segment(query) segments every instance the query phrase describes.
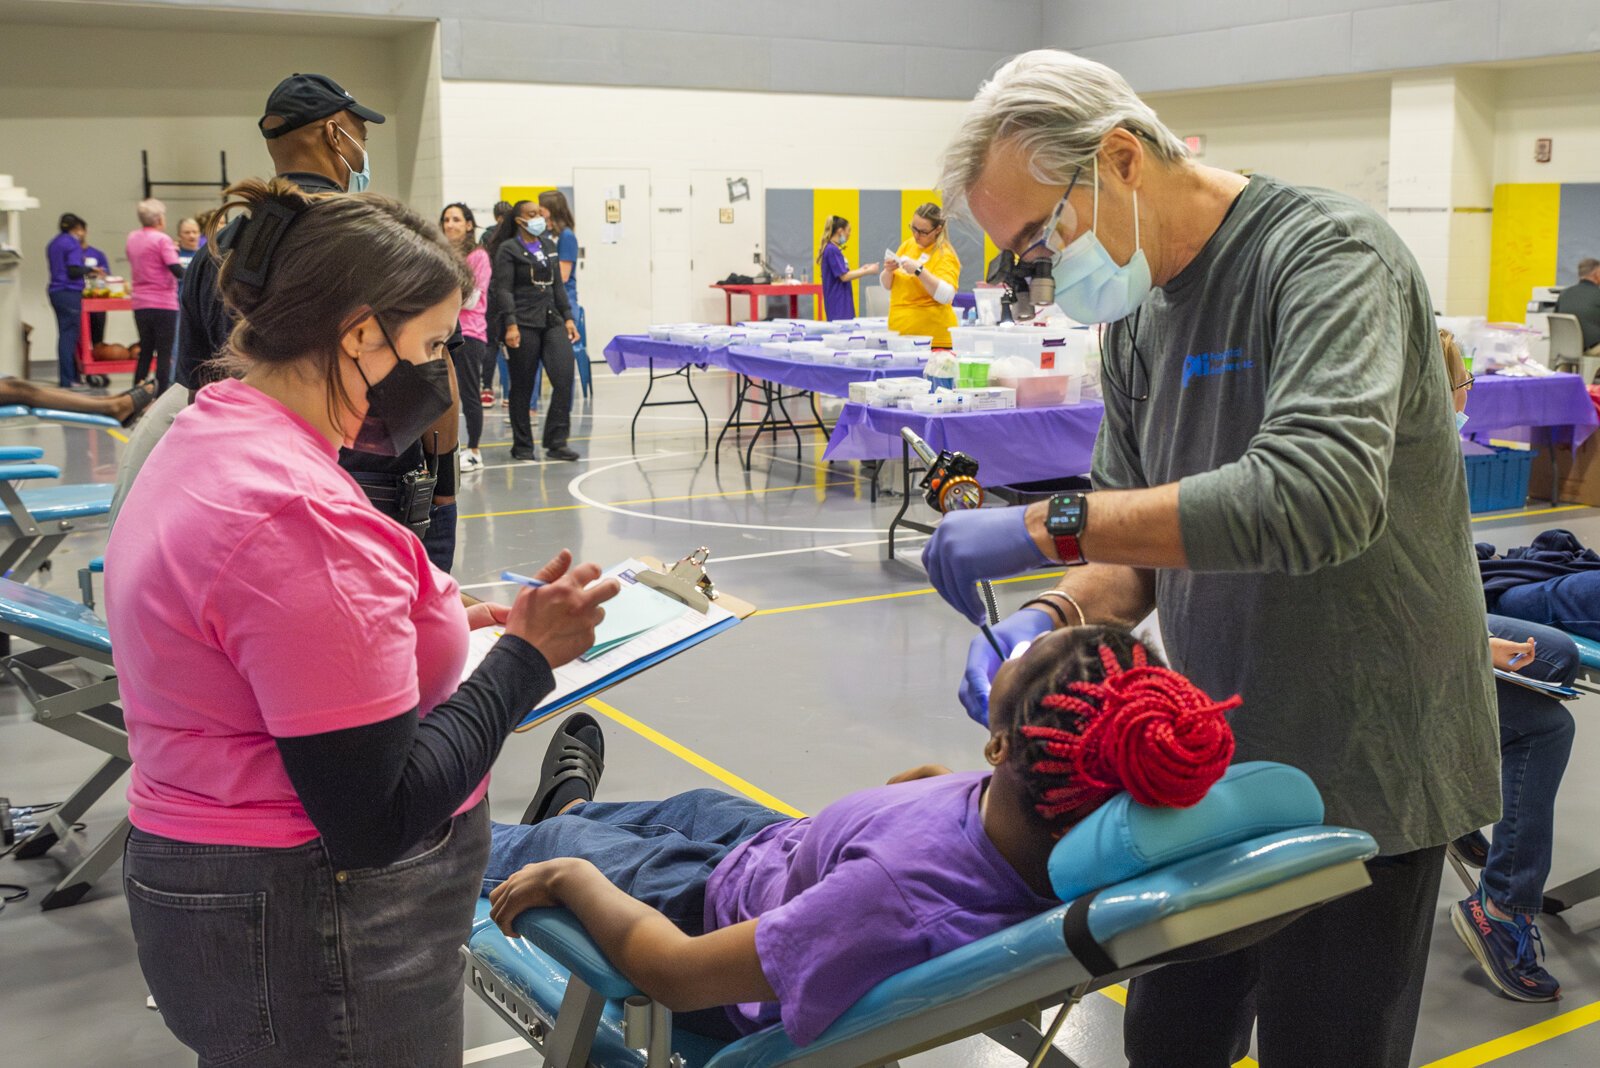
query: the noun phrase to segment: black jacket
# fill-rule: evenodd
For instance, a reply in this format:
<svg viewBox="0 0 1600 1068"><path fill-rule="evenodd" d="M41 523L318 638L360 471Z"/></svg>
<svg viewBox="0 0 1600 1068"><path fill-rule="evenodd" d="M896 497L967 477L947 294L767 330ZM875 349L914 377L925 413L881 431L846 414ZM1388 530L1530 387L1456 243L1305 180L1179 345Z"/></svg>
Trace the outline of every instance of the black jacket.
<svg viewBox="0 0 1600 1068"><path fill-rule="evenodd" d="M196 254L180 285L180 313L176 344L176 384L192 390L198 388L198 369L221 353L235 323L234 315L226 306L218 289L219 262L207 247ZM424 446L419 441L397 457L387 457L345 449L340 449L340 465L349 471L392 473L397 475L414 470L423 465ZM308 193L340 193L339 186L324 176L307 172L291 172L280 175L294 182ZM240 225L240 219L229 222L229 228Z"/></svg>
<svg viewBox="0 0 1600 1068"><path fill-rule="evenodd" d="M560 324L572 318L570 304L560 276L556 241L544 234L537 241L538 254L530 253L521 240L514 238L504 241L494 255L492 265L490 308L491 318L508 325L513 316L518 326L539 329Z"/></svg>

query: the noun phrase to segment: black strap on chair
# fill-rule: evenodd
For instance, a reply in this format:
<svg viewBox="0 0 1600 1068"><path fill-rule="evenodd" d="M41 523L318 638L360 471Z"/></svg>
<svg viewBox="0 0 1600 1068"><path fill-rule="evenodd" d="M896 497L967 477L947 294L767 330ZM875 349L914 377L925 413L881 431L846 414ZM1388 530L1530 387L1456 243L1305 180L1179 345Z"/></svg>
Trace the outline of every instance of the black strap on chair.
<svg viewBox="0 0 1600 1068"><path fill-rule="evenodd" d="M1088 917L1097 893L1088 893L1080 896L1070 904L1063 923L1064 941L1076 960L1084 966L1094 978L1098 978L1116 971L1117 966L1089 931Z"/></svg>

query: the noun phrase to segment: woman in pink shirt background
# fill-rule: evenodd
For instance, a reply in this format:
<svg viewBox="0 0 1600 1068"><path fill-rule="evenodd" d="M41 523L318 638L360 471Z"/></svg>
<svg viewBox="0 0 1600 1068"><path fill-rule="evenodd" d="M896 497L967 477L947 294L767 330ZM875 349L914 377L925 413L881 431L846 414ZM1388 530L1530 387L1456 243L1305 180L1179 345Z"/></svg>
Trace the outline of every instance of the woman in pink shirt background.
<svg viewBox="0 0 1600 1068"><path fill-rule="evenodd" d="M477 227L471 208L457 201L445 207L440 218L440 226L446 238L462 257L473 278L473 289L462 306L459 321L464 343L452 353L468 434L468 446L460 455L460 471L465 472L481 470L483 463L479 445L483 424L483 405L468 402L481 394L481 375L487 352L487 332L486 313L491 274L491 264L486 250L476 240Z"/></svg>
<svg viewBox="0 0 1600 1068"><path fill-rule="evenodd" d="M137 213L141 228L130 233L125 244L130 267L131 297L140 348L134 379L135 386L144 381L154 366L158 394L166 389L171 380L178 315L178 282L184 271L174 239L165 232L166 208L162 201L152 198L138 203Z"/></svg>
<svg viewBox="0 0 1600 1068"><path fill-rule="evenodd" d="M510 607L471 603L429 560L415 533L377 510L337 461L340 446L391 456L410 446L451 404L447 345L472 278L436 228L398 202L370 193L312 197L284 178L235 184L211 233L234 211L249 211L221 265L218 286L238 320L228 346L235 376L203 388L151 453L127 497L108 543L106 604L133 765L124 885L142 973L169 1029L206 1064L253 1068L339 1063L376 1066L460 1064L464 1013L457 949L468 935L488 853L487 775L508 732L555 687L552 670L586 651L617 583L562 551ZM505 634L463 682L469 629L495 625Z"/></svg>

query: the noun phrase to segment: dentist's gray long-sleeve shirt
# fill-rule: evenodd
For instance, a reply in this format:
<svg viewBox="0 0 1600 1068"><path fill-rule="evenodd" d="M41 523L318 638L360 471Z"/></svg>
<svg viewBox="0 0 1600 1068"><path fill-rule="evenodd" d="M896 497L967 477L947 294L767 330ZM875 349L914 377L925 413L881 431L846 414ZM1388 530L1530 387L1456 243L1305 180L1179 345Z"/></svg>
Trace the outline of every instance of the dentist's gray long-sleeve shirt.
<svg viewBox="0 0 1600 1068"><path fill-rule="evenodd" d="M1434 845L1495 821L1499 813L1498 722L1485 633L1485 609L1469 532L1467 489L1430 299L1418 265L1395 233L1368 207L1347 197L1255 176L1197 259L1107 335L1102 374L1106 405L1093 471L1096 488L1135 488L1179 481L1180 525L1190 569L1158 572L1156 593L1164 641L1174 666L1218 698L1241 692L1245 705L1232 716L1240 759L1272 759L1302 768L1315 780L1327 804L1327 822L1367 829L1388 855Z"/></svg>

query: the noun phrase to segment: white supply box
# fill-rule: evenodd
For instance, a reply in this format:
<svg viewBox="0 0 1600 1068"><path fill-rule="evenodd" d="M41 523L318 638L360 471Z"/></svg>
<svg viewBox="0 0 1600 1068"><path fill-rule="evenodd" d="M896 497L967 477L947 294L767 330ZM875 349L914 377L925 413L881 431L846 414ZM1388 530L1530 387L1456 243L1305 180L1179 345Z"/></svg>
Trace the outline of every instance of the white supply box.
<svg viewBox="0 0 1600 1068"><path fill-rule="evenodd" d="M967 397L972 410L998 410L1016 408L1016 390L1012 388L990 386L992 387L957 389L957 395Z"/></svg>

